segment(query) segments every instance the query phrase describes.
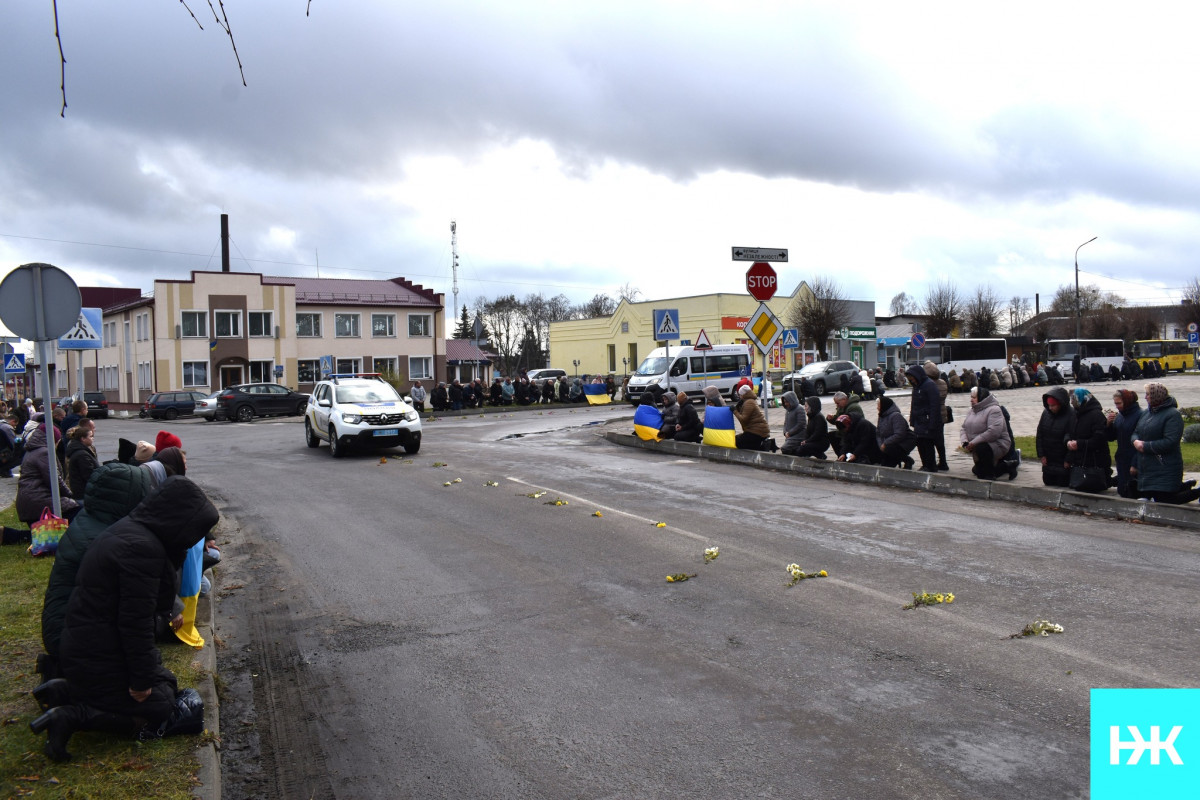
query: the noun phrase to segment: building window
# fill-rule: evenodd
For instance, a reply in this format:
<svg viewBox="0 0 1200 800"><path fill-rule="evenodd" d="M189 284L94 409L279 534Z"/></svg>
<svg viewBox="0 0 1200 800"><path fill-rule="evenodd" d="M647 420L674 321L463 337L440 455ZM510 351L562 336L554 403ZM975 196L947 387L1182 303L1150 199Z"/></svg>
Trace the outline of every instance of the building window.
<svg viewBox="0 0 1200 800"><path fill-rule="evenodd" d="M629 321L621 321L621 334L628 334L629 330Z"/></svg>
<svg viewBox="0 0 1200 800"><path fill-rule="evenodd" d="M361 372L361 359L337 359L335 365L335 372L339 374L356 374Z"/></svg>
<svg viewBox="0 0 1200 800"><path fill-rule="evenodd" d="M272 312L268 311L252 311L247 312L248 334L251 337L269 337L273 335L272 324Z"/></svg>
<svg viewBox="0 0 1200 800"><path fill-rule="evenodd" d="M183 387L207 387L209 383L208 373L209 365L207 361L185 361L182 363L183 373Z"/></svg>
<svg viewBox="0 0 1200 800"><path fill-rule="evenodd" d="M430 379L432 376L432 357L409 357L409 380L415 380Z"/></svg>
<svg viewBox="0 0 1200 800"><path fill-rule="evenodd" d="M200 311L183 311L181 317L182 336L186 338L207 338L207 316L206 312Z"/></svg>
<svg viewBox="0 0 1200 800"><path fill-rule="evenodd" d="M249 382L256 383L266 383L274 381L273 368L273 362L269 360L261 360L257 361L250 361L249 366Z"/></svg>
<svg viewBox="0 0 1200 800"><path fill-rule="evenodd" d="M297 379L299 383L315 383L319 379L320 371L320 364L319 360L299 360L297 363Z"/></svg>
<svg viewBox="0 0 1200 800"><path fill-rule="evenodd" d="M340 338L356 338L360 336L360 315L347 313L345 314L335 314L335 337Z"/></svg>
<svg viewBox="0 0 1200 800"><path fill-rule="evenodd" d="M152 388L151 382L152 374L151 362L148 361L138 362L138 389L148 389Z"/></svg>
<svg viewBox="0 0 1200 800"><path fill-rule="evenodd" d="M135 315L136 341L144 341L150 339L149 328L149 313Z"/></svg>
<svg viewBox="0 0 1200 800"><path fill-rule="evenodd" d="M322 337L322 315L319 313L296 313L297 337Z"/></svg>
<svg viewBox="0 0 1200 800"><path fill-rule="evenodd" d="M64 395L68 393L69 388L68 381L68 373L66 369L56 370L56 383L59 395Z"/></svg>
<svg viewBox="0 0 1200 800"><path fill-rule="evenodd" d="M114 390L118 388L118 368L116 365L99 367L97 376L98 384L98 388L102 390Z"/></svg>
<svg viewBox="0 0 1200 800"><path fill-rule="evenodd" d="M408 321L409 337L418 338L428 338L432 336L432 319L430 315L424 314L409 314Z"/></svg>
<svg viewBox="0 0 1200 800"><path fill-rule="evenodd" d="M372 314L372 337L395 337L395 314Z"/></svg>
<svg viewBox="0 0 1200 800"><path fill-rule="evenodd" d="M117 322L112 322L104 323L102 331L102 347L111 347L116 345L117 341Z"/></svg>
<svg viewBox="0 0 1200 800"><path fill-rule="evenodd" d="M397 358L373 358L373 371L385 376L397 376Z"/></svg>
<svg viewBox="0 0 1200 800"><path fill-rule="evenodd" d="M218 338L241 338L241 311L214 311L214 319L215 333Z"/></svg>

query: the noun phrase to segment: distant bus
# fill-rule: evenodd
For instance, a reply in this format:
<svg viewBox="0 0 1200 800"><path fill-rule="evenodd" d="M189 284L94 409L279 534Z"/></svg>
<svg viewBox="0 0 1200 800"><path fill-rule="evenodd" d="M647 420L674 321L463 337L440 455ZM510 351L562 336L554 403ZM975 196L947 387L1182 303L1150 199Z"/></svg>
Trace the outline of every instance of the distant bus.
<svg viewBox="0 0 1200 800"><path fill-rule="evenodd" d="M1195 365L1195 353L1186 340L1178 339L1157 339L1155 340L1140 340L1133 342L1132 355L1144 367L1148 361L1155 360L1166 370L1174 370L1183 371Z"/></svg>
<svg viewBox="0 0 1200 800"><path fill-rule="evenodd" d="M909 347L908 352L908 364L923 363L928 360L934 362L940 372L947 373L952 370L960 373L966 368L977 372L986 367L995 371L1002 370L1008 363L1006 340L998 338L993 339L945 338L943 339L927 339L924 347L919 350Z"/></svg>
<svg viewBox="0 0 1200 800"><path fill-rule="evenodd" d="M1072 361L1077 353L1088 366L1094 363L1100 365L1107 375L1111 365L1121 369L1124 359L1124 340L1072 339L1064 340L1051 340L1047 342L1047 363L1054 364L1065 377L1073 377Z"/></svg>

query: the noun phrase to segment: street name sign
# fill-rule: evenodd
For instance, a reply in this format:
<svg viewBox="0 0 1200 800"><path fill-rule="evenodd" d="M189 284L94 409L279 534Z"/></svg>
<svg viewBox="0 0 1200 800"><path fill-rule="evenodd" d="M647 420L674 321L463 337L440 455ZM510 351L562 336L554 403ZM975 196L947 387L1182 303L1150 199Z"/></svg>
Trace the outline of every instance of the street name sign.
<svg viewBox="0 0 1200 800"><path fill-rule="evenodd" d="M788 249L768 248L732 247L732 261L761 261L788 262Z"/></svg>

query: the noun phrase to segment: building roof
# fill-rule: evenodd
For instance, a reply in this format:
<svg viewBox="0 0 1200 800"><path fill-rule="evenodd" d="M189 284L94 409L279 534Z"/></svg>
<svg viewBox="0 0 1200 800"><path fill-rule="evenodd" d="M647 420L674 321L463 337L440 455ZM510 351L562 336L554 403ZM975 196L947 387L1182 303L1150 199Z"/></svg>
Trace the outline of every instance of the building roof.
<svg viewBox="0 0 1200 800"><path fill-rule="evenodd" d="M470 340L458 339L447 339L446 344L446 351L447 363L455 364L470 363L490 363L491 360L488 355Z"/></svg>
<svg viewBox="0 0 1200 800"><path fill-rule="evenodd" d="M374 305L441 307L442 303L434 291L399 277L388 280L373 280L263 276L263 283L270 285L291 285L295 287L297 305Z"/></svg>

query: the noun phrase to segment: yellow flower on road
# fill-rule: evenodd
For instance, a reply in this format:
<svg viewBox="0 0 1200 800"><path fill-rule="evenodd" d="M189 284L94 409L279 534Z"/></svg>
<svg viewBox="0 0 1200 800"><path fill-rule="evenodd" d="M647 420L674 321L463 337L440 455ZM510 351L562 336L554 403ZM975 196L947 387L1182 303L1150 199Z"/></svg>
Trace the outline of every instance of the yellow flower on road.
<svg viewBox="0 0 1200 800"><path fill-rule="evenodd" d="M659 528L663 528L667 526L665 522L657 522L656 524L655 522L655 526Z"/></svg>

